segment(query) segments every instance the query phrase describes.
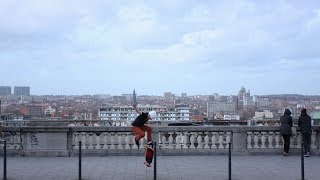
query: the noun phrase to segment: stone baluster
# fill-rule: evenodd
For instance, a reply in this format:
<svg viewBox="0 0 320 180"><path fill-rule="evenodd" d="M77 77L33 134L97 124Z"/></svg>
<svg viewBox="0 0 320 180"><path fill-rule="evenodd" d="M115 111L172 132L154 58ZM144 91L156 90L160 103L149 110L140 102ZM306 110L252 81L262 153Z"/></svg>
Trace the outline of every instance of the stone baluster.
<svg viewBox="0 0 320 180"><path fill-rule="evenodd" d="M301 134L300 132L297 132L297 136L296 134L297 138L297 143L296 148L300 149L301 147L301 137L302 139Z"/></svg>
<svg viewBox="0 0 320 180"><path fill-rule="evenodd" d="M167 149L168 148L167 145L166 138L166 134L164 133L162 133L162 138L161 136L162 144L162 148Z"/></svg>
<svg viewBox="0 0 320 180"><path fill-rule="evenodd" d="M183 145L183 149L188 149L189 148L187 144L188 140L188 133L186 132L182 134L184 135L182 137Z"/></svg>
<svg viewBox="0 0 320 180"><path fill-rule="evenodd" d="M126 145L125 143L125 149L130 149L130 133L125 133L125 141Z"/></svg>
<svg viewBox="0 0 320 180"><path fill-rule="evenodd" d="M247 149L251 149L252 147L252 132L247 132Z"/></svg>
<svg viewBox="0 0 320 180"><path fill-rule="evenodd" d="M117 133L118 135L118 147L117 145L118 149L123 149L122 140L123 134L121 133Z"/></svg>
<svg viewBox="0 0 320 180"><path fill-rule="evenodd" d="M86 135L87 133L86 132L82 132L81 134L82 138L82 145L81 149L86 149Z"/></svg>
<svg viewBox="0 0 320 180"><path fill-rule="evenodd" d="M22 144L20 140L20 135L21 135L18 131L15 135L15 141L14 139L15 145L15 149L22 149Z"/></svg>
<svg viewBox="0 0 320 180"><path fill-rule="evenodd" d="M269 133L268 138L268 148L270 149L274 148L273 143L273 136L274 132L269 132L268 135Z"/></svg>
<svg viewBox="0 0 320 180"><path fill-rule="evenodd" d="M231 132L226 132L226 147L229 148L229 144L231 141Z"/></svg>
<svg viewBox="0 0 320 180"><path fill-rule="evenodd" d="M280 141L280 132L276 132L275 141L276 145L275 143L275 148L281 148L280 143L279 145Z"/></svg>
<svg viewBox="0 0 320 180"><path fill-rule="evenodd" d="M110 139L110 144L111 142L110 147L110 149L115 149L115 143L114 145L115 138L114 140L115 133L111 132L113 133L109 133Z"/></svg>
<svg viewBox="0 0 320 180"><path fill-rule="evenodd" d="M254 132L254 146L252 147L257 148L259 148L259 143L258 145L259 141L259 134L261 133L257 132Z"/></svg>
<svg viewBox="0 0 320 180"><path fill-rule="evenodd" d="M181 143L182 137L182 133L176 133L175 142L175 147L173 148L177 149L181 149L181 147L182 147L180 143Z"/></svg>
<svg viewBox="0 0 320 180"><path fill-rule="evenodd" d="M89 136L88 141L88 145L89 143L88 149L93 149L93 139L92 141L93 137L93 133L88 133Z"/></svg>
<svg viewBox="0 0 320 180"><path fill-rule="evenodd" d="M145 138L141 138L139 141L140 143L140 147L144 148L145 146Z"/></svg>
<svg viewBox="0 0 320 180"><path fill-rule="evenodd" d="M132 137L132 140L133 144L132 149L138 149L138 147L135 142L135 136L134 135L130 136Z"/></svg>
<svg viewBox="0 0 320 180"><path fill-rule="evenodd" d="M95 133L96 137L96 147L95 145L94 149L102 149L102 146L100 142L100 138L101 132L97 132L99 133Z"/></svg>
<svg viewBox="0 0 320 180"><path fill-rule="evenodd" d="M17 143L16 138L17 134L15 133L13 133L10 137L10 139L7 144L9 144L7 146L8 148L6 149L17 149Z"/></svg>
<svg viewBox="0 0 320 180"><path fill-rule="evenodd" d="M79 149L79 133L74 133L74 149Z"/></svg>
<svg viewBox="0 0 320 180"><path fill-rule="evenodd" d="M195 144L194 146L195 140L195 132L191 132L190 135L191 133L190 140L190 149L195 149Z"/></svg>
<svg viewBox="0 0 320 180"><path fill-rule="evenodd" d="M204 139L205 143L204 147L205 149L209 149L210 148L209 143L209 135L208 137L209 132L205 132L205 136Z"/></svg>
<svg viewBox="0 0 320 180"><path fill-rule="evenodd" d="M261 132L261 148L264 148L262 149L267 148L266 143L266 135L265 137L266 132Z"/></svg>
<svg viewBox="0 0 320 180"><path fill-rule="evenodd" d="M220 149L224 149L223 143L224 139L224 135L223 137L224 133L225 132L220 132L219 135L219 144L218 148Z"/></svg>
<svg viewBox="0 0 320 180"><path fill-rule="evenodd" d="M169 143L168 147L169 149L173 149L174 148L173 145L173 135L174 133L173 132L169 132L168 143Z"/></svg>
<svg viewBox="0 0 320 180"><path fill-rule="evenodd" d="M197 134L197 140L198 146L197 144L197 149L203 149L202 138L202 134L203 133L199 132Z"/></svg>
<svg viewBox="0 0 320 180"><path fill-rule="evenodd" d="M211 148L213 149L217 149L217 144L216 146L217 138L217 132L213 132L212 135L213 133L211 140L212 140L212 144Z"/></svg>
<svg viewBox="0 0 320 180"><path fill-rule="evenodd" d="M312 132L311 137L311 146L309 147L313 148L317 148L316 145L316 132Z"/></svg>
<svg viewBox="0 0 320 180"><path fill-rule="evenodd" d="M16 133L14 143L15 141L15 147L13 148L17 149L21 149L21 144L20 140L19 136L20 138L20 133Z"/></svg>
<svg viewBox="0 0 320 180"><path fill-rule="evenodd" d="M102 132L103 138L103 143L104 141L103 148L104 149L108 149L108 145L107 142L108 144L107 137L108 139L108 134L109 133L105 132L103 134Z"/></svg>

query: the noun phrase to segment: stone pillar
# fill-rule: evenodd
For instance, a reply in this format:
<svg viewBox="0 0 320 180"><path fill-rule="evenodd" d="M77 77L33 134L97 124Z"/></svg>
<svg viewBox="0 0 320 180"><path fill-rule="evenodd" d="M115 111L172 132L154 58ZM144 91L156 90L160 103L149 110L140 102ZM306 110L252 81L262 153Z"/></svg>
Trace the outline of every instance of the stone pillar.
<svg viewBox="0 0 320 180"><path fill-rule="evenodd" d="M157 142L159 148L159 146L160 138L159 140L160 136L159 133L159 129L155 127L152 127L152 138L153 142Z"/></svg>
<svg viewBox="0 0 320 180"><path fill-rule="evenodd" d="M247 149L247 133L245 131L243 132L233 132L232 143L232 148L236 150L245 149ZM252 135L250 134L248 134L248 135Z"/></svg>
<svg viewBox="0 0 320 180"><path fill-rule="evenodd" d="M72 149L73 143L73 132L71 130L70 128L67 133L67 149L69 158L71 156L73 156L73 147ZM77 144L78 142L75 142L76 146L78 146L78 144ZM78 139L77 137L76 139Z"/></svg>

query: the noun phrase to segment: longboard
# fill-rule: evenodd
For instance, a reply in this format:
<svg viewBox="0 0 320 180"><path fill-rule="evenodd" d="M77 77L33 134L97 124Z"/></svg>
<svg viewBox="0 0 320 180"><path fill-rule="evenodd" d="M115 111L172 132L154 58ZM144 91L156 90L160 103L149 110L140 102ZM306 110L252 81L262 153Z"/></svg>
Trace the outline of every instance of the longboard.
<svg viewBox="0 0 320 180"><path fill-rule="evenodd" d="M145 160L144 164L148 167L151 167L151 162L152 164L154 151L153 147L151 147L147 145L146 147Z"/></svg>

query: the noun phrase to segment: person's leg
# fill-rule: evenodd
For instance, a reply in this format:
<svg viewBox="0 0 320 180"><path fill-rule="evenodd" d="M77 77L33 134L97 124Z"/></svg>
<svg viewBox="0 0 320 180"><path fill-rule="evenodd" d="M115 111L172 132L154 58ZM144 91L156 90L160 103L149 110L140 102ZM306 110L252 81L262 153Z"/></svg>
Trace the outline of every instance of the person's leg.
<svg viewBox="0 0 320 180"><path fill-rule="evenodd" d="M141 127L134 126L133 125L132 130L135 135L135 140L138 146L138 144L139 140L145 136L145 133Z"/></svg>
<svg viewBox="0 0 320 180"><path fill-rule="evenodd" d="M291 135L287 135L287 153L289 153L290 145L290 141Z"/></svg>
<svg viewBox="0 0 320 180"><path fill-rule="evenodd" d="M311 133L305 133L306 139L305 143L306 141L305 145L306 143L305 148L305 152L310 153L310 149L311 139Z"/></svg>
<svg viewBox="0 0 320 180"><path fill-rule="evenodd" d="M147 132L147 138L148 142L151 142L152 140L152 128L149 126L145 125L140 128L145 132Z"/></svg>
<svg viewBox="0 0 320 180"><path fill-rule="evenodd" d="M283 135L284 143L284 152L287 153L289 152L290 142L290 135Z"/></svg>
<svg viewBox="0 0 320 180"><path fill-rule="evenodd" d="M307 151L306 144L307 146L307 138L306 133L303 133L301 134L303 143L304 153L308 152Z"/></svg>

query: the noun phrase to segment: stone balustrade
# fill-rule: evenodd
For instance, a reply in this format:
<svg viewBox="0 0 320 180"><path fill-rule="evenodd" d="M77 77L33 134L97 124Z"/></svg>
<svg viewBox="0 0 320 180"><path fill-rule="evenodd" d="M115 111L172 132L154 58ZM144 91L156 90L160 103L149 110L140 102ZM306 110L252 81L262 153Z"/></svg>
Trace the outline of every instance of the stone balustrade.
<svg viewBox="0 0 320 180"><path fill-rule="evenodd" d="M130 127L67 127L4 127L4 137L7 141L7 147L9 154L15 154L29 156L75 156L81 148L84 155L97 155L101 156L110 155L135 155L144 153L144 147L147 143L145 138L140 140L140 149L135 145L134 138ZM283 141L279 131L279 127L247 126L168 126L156 127L153 127L153 139L158 142L158 155L183 155L206 154L214 154L227 153L229 142L232 143L233 153L243 154L262 153L277 153L281 154L283 146ZM320 126L315 126L312 133L311 144L312 153L320 153L319 145L320 143ZM297 135L291 138L291 153L299 153L301 146L301 134L298 129ZM82 141L82 146L79 147L78 141Z"/></svg>

